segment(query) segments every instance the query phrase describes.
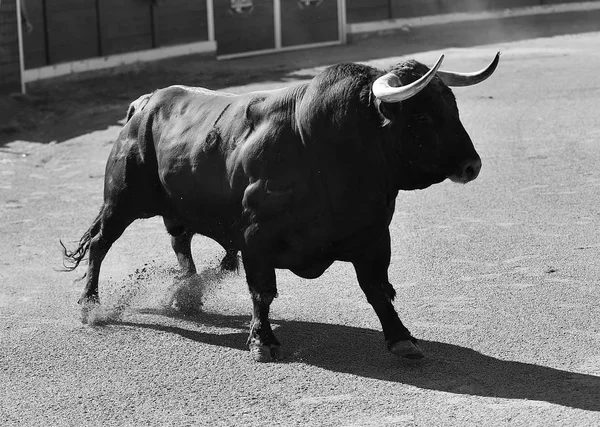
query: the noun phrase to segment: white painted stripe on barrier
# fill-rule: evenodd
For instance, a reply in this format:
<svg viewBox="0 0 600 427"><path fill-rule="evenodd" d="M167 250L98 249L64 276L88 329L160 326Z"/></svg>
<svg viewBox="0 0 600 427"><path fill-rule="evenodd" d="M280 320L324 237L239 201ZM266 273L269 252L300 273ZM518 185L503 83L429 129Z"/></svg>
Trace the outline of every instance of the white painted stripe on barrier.
<svg viewBox="0 0 600 427"><path fill-rule="evenodd" d="M83 60L63 63L31 69L25 70L23 76L23 83L27 83L39 80L87 71L93 71L141 62L146 62L173 57L199 53L211 53L216 52L216 41L203 41L192 43L158 48L108 56L91 58Z"/></svg>
<svg viewBox="0 0 600 427"><path fill-rule="evenodd" d="M282 52L314 48L331 46L343 44L340 40L336 40L329 42L321 42L317 43L288 46L277 49L268 49L252 51L229 54L221 55L217 56L218 60L234 59L253 56L270 54L274 54Z"/></svg>
<svg viewBox="0 0 600 427"><path fill-rule="evenodd" d="M348 24L347 26L348 34L356 34L374 32L398 29L405 27L418 27L422 26L491 19L557 13L594 10L600 9L600 2L580 2L576 3L571 3L525 7L478 12L466 12L435 15L410 18L404 18Z"/></svg>

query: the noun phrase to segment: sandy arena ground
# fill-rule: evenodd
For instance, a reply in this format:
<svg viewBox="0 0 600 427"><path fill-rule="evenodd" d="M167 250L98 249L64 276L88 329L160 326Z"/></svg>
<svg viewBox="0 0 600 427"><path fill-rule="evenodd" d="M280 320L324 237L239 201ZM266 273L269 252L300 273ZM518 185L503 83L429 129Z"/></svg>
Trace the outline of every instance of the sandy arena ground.
<svg viewBox="0 0 600 427"><path fill-rule="evenodd" d="M283 426L595 426L600 425L600 234L600 49L600 31L567 36L557 34L599 30L599 13L521 19L416 30L336 48L219 63L199 56L134 68L123 74L104 75L96 79L51 82L22 99L3 99L0 156L0 425L118 426L122 425ZM398 292L396 306L404 322L421 341L427 358L415 364L399 360L386 351L378 320L360 290L350 266L338 262L319 280L302 280L285 271L278 272L279 297L272 306L273 325L287 356L281 363L252 363L245 344L251 306L243 274L221 277L213 271L223 253L215 243L198 236L194 241L194 253L202 275L201 293L190 296L203 302L203 313L188 318L167 306L177 265L160 218L135 222L114 246L104 262L100 288L103 307L94 314L99 325L82 325L77 301L83 285L72 281L84 272L62 273L58 238L73 242L86 230L101 204L104 164L129 102L147 91L174 83L194 84L236 92L289 85L312 77L324 64L354 60L387 67L409 54L430 65L442 51L446 54L445 68L469 71L485 66L497 50L503 51L500 67L492 79L472 88L454 89L464 124L484 162L479 179L465 186L445 182L424 191L400 193L392 229L393 255L390 278Z"/></svg>

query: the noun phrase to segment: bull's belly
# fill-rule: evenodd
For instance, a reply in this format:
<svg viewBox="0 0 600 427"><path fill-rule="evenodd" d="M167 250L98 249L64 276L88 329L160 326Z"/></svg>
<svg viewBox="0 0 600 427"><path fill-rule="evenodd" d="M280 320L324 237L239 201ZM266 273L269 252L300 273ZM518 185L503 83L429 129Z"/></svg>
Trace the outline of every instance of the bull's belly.
<svg viewBox="0 0 600 427"><path fill-rule="evenodd" d="M300 265L293 268L288 269L298 276L307 279L314 279L319 277L333 264L334 260L331 260L324 261L315 261L311 263L304 265Z"/></svg>
<svg viewBox="0 0 600 427"><path fill-rule="evenodd" d="M235 226L239 221L237 215L232 214L232 209L216 204L205 204L199 205L191 204L173 203L169 214L163 216L176 224L184 227L187 231L205 236L214 240L226 249L241 249L241 233Z"/></svg>
<svg viewBox="0 0 600 427"><path fill-rule="evenodd" d="M305 279L313 279L322 275L336 259L332 254L326 254L323 249L310 244L303 245L303 247L286 247L280 244L282 236L272 236L271 244L262 247L261 256L272 259L273 268L286 269ZM246 246L244 230L234 226L239 221L224 214L219 216L189 216L185 222L185 227L194 233L208 237L220 244L226 250L234 249L241 250Z"/></svg>
<svg viewBox="0 0 600 427"><path fill-rule="evenodd" d="M274 245L272 253L273 253L274 267L282 269L286 269L303 278L311 279L316 278L322 275L336 259L335 255L328 250L331 246L318 239L304 239L292 238L288 235L280 236L279 243ZM306 235L310 234L307 231Z"/></svg>

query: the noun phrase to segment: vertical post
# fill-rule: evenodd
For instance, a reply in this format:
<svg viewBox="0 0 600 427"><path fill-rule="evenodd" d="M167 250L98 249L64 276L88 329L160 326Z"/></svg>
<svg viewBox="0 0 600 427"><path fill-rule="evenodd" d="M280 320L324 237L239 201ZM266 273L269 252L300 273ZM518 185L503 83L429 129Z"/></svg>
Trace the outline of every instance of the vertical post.
<svg viewBox="0 0 600 427"><path fill-rule="evenodd" d="M19 64L20 74L21 93L26 94L26 87L24 79L24 59L23 38L21 14L21 0L16 0L17 29L18 35Z"/></svg>
<svg viewBox="0 0 600 427"><path fill-rule="evenodd" d="M42 0L43 21L44 29L44 43L45 55L46 65L50 65L51 63L49 43L48 17L48 13L47 4L46 0Z"/></svg>
<svg viewBox="0 0 600 427"><path fill-rule="evenodd" d="M206 0L207 16L208 41L215 41L215 34L214 15L214 11L213 0Z"/></svg>
<svg viewBox="0 0 600 427"><path fill-rule="evenodd" d="M282 46L282 40L281 17L281 0L273 0L274 14L274 20L275 42L275 49L280 49Z"/></svg>
<svg viewBox="0 0 600 427"><path fill-rule="evenodd" d="M100 8L99 1L101 0L95 0L96 25L97 41L97 55L99 56L103 56L102 38L101 25Z"/></svg>
<svg viewBox="0 0 600 427"><path fill-rule="evenodd" d="M155 19L155 6L154 2L149 2L150 13L151 35L151 44L152 48L156 48L157 46L156 24Z"/></svg>
<svg viewBox="0 0 600 427"><path fill-rule="evenodd" d="M346 0L338 0L338 19L339 23L340 41L343 45L347 43L347 27L346 4Z"/></svg>

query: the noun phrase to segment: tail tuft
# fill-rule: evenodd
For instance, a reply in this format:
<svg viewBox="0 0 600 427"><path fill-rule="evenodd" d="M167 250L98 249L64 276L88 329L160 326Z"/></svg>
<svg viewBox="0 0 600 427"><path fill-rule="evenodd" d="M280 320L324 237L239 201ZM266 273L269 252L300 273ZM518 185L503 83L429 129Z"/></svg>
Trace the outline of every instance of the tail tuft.
<svg viewBox="0 0 600 427"><path fill-rule="evenodd" d="M76 269L85 258L90 246L91 239L100 231L102 209L88 230L83 235L80 239L76 248L71 251L65 245L62 240L58 239L62 248L63 258L63 271L72 271Z"/></svg>
<svg viewBox="0 0 600 427"><path fill-rule="evenodd" d="M220 264L221 270L226 271L239 272L239 264L238 249L228 249L225 255Z"/></svg>

